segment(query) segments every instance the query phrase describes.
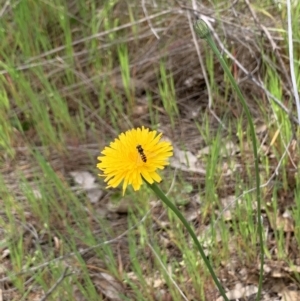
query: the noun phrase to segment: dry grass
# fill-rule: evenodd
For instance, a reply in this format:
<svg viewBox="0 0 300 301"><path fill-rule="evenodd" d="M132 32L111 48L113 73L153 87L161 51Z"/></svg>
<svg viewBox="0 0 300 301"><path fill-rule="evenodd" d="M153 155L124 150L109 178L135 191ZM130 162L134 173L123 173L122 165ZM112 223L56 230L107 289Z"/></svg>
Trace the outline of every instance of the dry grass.
<svg viewBox="0 0 300 301"><path fill-rule="evenodd" d="M2 270L0 279L2 300L120 300L116 293L122 293L129 300L142 300L137 291L142 291L144 300L183 300L174 286L155 272L160 264L158 258L164 258L162 265L177 264L173 277L189 300L217 300L218 294L201 264L192 271L187 262L194 260L184 256L183 237L178 238L170 232L175 223L166 210L144 191L136 197L130 195L122 201L118 193L107 192L95 203L89 202L86 192L78 189L70 175L71 171L88 171L95 173L96 156L101 148L119 132L134 126L158 127L173 143L176 148L198 154L220 134L220 147L230 140L237 150L226 157L218 156L214 179L209 183L205 175L188 170L173 174L174 168L165 173L167 190L173 175L177 184L170 190L174 199L179 192L189 201L182 208L200 236L210 228L230 199L254 187L253 164L247 125L241 107L221 69L205 42L195 38L191 30L194 17L206 17L212 26L214 38L227 59L233 74L240 86L253 115L261 148L261 176L266 185L262 188L267 257L263 300L277 300L282 295L292 301L299 297L287 297L290 291L299 291L299 223L296 219L299 211L296 197L298 189L297 170L299 159L299 150L295 139L297 132L291 93L286 36L283 27L286 12L274 4L229 2L197 4L197 11L180 1L161 2L156 7L145 1L112 1L113 6L85 7L86 15L75 2L69 1L64 15L69 17L69 25L64 32L52 4L40 1L41 8L33 7L33 11L47 11L52 7L50 16L41 18L39 25L49 44L46 49L34 47L34 38L28 40L31 56L17 42L14 32L14 10L8 5L3 15L9 35L1 49L0 56L10 58L1 71L1 87L5 90L11 106L0 113L8 129L9 145L0 156L2 181L1 200L3 207L1 214ZM242 222L252 220L255 229L255 205L250 213L244 208L238 208L227 221L221 221L228 233L216 233L213 245L207 247L216 266L220 280L229 291L242 291L235 285L257 285L258 259L255 231L247 233ZM120 54L127 47L130 79L128 86L124 85ZM54 135L50 134L34 103L46 107ZM176 99L162 99L159 86L170 89L174 82ZM209 153L197 159L205 170L211 161ZM132 255L140 262L144 281L138 278ZM145 242L140 225L144 226L151 238ZM43 195L35 199L28 187L36 189ZM247 206L251 203L251 194L245 194L242 199ZM202 287L197 287L198 272L204 275ZM97 31L88 25L89 15L93 24L100 23ZM117 210L108 209L114 199L118 200ZM60 102L55 106L51 91L59 96ZM57 288L69 278L73 280L63 286L64 294ZM176 104L178 110L167 108L164 102ZM209 203L207 190L211 189L214 200ZM128 228L128 221L137 223L138 227ZM162 65L168 77L162 81ZM274 92L277 81L280 86L280 94ZM27 94L24 83L29 84L32 90ZM90 292L89 296L82 294L83 288ZM15 48L19 55L9 54ZM68 114L64 113L62 104L66 106ZM102 15L106 8L110 15ZM253 300L247 297L237 300Z"/></svg>

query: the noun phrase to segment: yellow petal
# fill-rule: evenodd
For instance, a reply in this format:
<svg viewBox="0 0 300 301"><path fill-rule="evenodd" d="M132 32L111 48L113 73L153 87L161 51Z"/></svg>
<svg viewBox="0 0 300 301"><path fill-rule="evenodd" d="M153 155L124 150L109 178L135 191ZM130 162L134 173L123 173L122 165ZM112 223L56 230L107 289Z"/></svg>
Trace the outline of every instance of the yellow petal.
<svg viewBox="0 0 300 301"><path fill-rule="evenodd" d="M162 169L169 164L168 158L173 155L173 147L168 141L160 141L163 134L155 132L143 127L141 128L133 129L120 134L110 145L105 147L98 158L99 162L96 167L101 170L103 174L100 175L108 185L106 187L117 187L123 182L122 186L123 194L124 194L128 186L132 186L135 191L140 189L144 179L151 184L154 182L160 182L161 178L157 172L158 169ZM140 149L136 148L140 145Z"/></svg>

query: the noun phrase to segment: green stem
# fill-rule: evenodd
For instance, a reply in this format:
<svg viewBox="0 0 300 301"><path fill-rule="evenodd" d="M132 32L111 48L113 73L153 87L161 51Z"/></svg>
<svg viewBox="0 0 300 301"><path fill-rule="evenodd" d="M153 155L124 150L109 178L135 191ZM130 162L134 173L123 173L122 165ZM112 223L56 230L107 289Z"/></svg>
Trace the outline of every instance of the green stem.
<svg viewBox="0 0 300 301"><path fill-rule="evenodd" d="M226 63L213 40L211 36L210 31L207 25L203 20L200 20L195 23L195 30L199 37L206 40L213 51L219 60L223 68L235 90L241 102L247 118L249 124L252 141L253 149L255 164L256 186L257 213L258 230L259 234L260 248L260 270L258 290L256 300L259 301L261 296L263 275L264 255L263 237L263 233L261 217L261 205L260 186L260 182L258 160L258 156L256 136L254 126L250 112L246 102L239 88Z"/></svg>
<svg viewBox="0 0 300 301"><path fill-rule="evenodd" d="M199 242L197 237L195 233L187 221L182 214L177 208L167 197L162 191L156 184L157 183L150 184L146 181L145 181L147 184L164 203L172 210L183 224L192 238L198 250L214 281L220 293L224 299L224 300L229 301L222 286L219 281L211 265L209 260L208 260L200 243Z"/></svg>

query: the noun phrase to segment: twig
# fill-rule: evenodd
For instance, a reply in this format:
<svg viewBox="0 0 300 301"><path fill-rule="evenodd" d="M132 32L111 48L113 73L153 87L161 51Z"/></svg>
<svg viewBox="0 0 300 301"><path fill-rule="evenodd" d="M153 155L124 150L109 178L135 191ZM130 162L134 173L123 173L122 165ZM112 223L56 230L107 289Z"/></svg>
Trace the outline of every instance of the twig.
<svg viewBox="0 0 300 301"><path fill-rule="evenodd" d="M288 34L289 50L289 54L290 70L292 81L292 85L293 93L294 95L297 108L298 119L298 123L300 126L300 103L295 74L294 66L293 49L292 29L291 10L291 5L290 0L287 0L287 4L288 24Z"/></svg>
<svg viewBox="0 0 300 301"><path fill-rule="evenodd" d="M260 184L260 189L267 187L274 178L279 173L279 169L287 153L288 154L289 154L289 150L288 149L291 144L293 140L292 138L286 147L285 150L285 151L281 157L273 173L266 182L261 185ZM220 213L220 214L214 223L214 228L215 228L217 223L226 210L227 210L233 205L240 199L246 195L252 192L255 192L256 188L257 187L255 187L245 191L231 202L226 206L223 209Z"/></svg>
<svg viewBox="0 0 300 301"><path fill-rule="evenodd" d="M281 100L277 99L272 93L267 90L263 83L257 79L251 74L253 73L248 72L246 68L229 52L221 41L219 37L213 29L210 23L207 19L203 19L206 21L209 28L220 48L229 57L248 77L252 82L262 89L267 96L274 101L277 106L278 106L286 113L290 116L290 120L298 124L298 119L294 117L296 116L291 116L291 113L287 107L283 104Z"/></svg>
<svg viewBox="0 0 300 301"><path fill-rule="evenodd" d="M292 89L292 84L290 78L286 69L283 61L278 51L278 47L279 48L274 41L271 35L265 26L261 24L255 12L252 8L249 2L249 0L245 0L246 5L247 5L250 12L253 18L256 23L261 29L264 32L270 43L277 59L279 63L281 70L283 73L290 89Z"/></svg>
<svg viewBox="0 0 300 301"><path fill-rule="evenodd" d="M54 284L46 293L40 300L41 301L45 301L54 291L58 286L67 276L71 275L72 274L66 275L69 268L67 267L66 267L63 272L59 278Z"/></svg>
<svg viewBox="0 0 300 301"><path fill-rule="evenodd" d="M147 17L147 22L151 30L157 39L159 40L160 38L156 31L152 25L151 20L149 18L147 10L145 3L145 0L142 0L142 5L143 11L145 15L146 19Z"/></svg>
<svg viewBox="0 0 300 301"><path fill-rule="evenodd" d="M183 292L178 285L174 280L171 273L168 270L165 266L160 257L150 243L147 243L148 246L151 250L161 266L165 272L168 276L170 280L176 288L182 297L185 301L188 301L187 297L185 296Z"/></svg>
<svg viewBox="0 0 300 301"><path fill-rule="evenodd" d="M212 27L211 22L215 22L216 20L214 17L210 16L209 17L196 10L189 7L181 6L181 8L186 10L193 11L198 18L204 20L207 24L210 30L219 46L219 47L240 69L255 85L262 89L267 96L274 101L276 105L282 109L285 113L287 113L291 121L292 122L298 124L298 120L295 116L291 114L290 110L283 104L281 100L277 99L274 95L269 92L262 82L254 77L252 73L253 72L248 72L248 70L232 55L230 51L229 52L221 41L219 37Z"/></svg>
<svg viewBox="0 0 300 301"><path fill-rule="evenodd" d="M70 46L73 46L81 44L91 40L96 39L127 28L131 28L132 26L141 24L148 20L150 20L163 16L167 14L174 13L178 10L176 9L167 9L156 13L144 18L142 18L134 22L130 22L113 28L109 30L108 30L79 39L72 42ZM62 45L35 57L32 57L29 61L28 59L28 63L34 60L43 58L44 57L55 54L56 53L63 50L67 47L66 45Z"/></svg>
<svg viewBox="0 0 300 301"><path fill-rule="evenodd" d="M49 265L70 257L78 255L78 254L83 255L94 249L98 248L104 245L110 244L120 239L125 236L125 235L131 231L136 228L145 221L146 218L155 206L151 207L148 211L140 221L124 232L118 236L110 240L102 242L88 248L79 251L73 252L63 255L34 267L30 268L0 279L0 283L2 283L9 280L13 277L15 277L32 272L34 272L45 267L49 266Z"/></svg>
<svg viewBox="0 0 300 301"><path fill-rule="evenodd" d="M203 59L201 54L198 42L196 36L193 26L193 22L192 22L190 13L189 10L187 14L188 18L189 24L192 35L193 41L195 46L201 69L205 82L208 94L208 105L211 110L212 104L212 95L210 86L206 70L205 71ZM193 9L195 10L197 9L197 5L195 2L195 0L192 1L193 7Z"/></svg>
<svg viewBox="0 0 300 301"><path fill-rule="evenodd" d="M11 1L9 0L7 0L4 4L1 10L0 11L0 18L2 18L6 10L9 6Z"/></svg>
<svg viewBox="0 0 300 301"><path fill-rule="evenodd" d="M110 240L102 242L91 247L78 251L69 253L58 257L49 261L43 263L35 267L30 268L6 277L4 277L0 279L0 283L4 282L11 279L11 277L15 277L32 272L34 272L45 267L49 266L49 265L70 257L75 256L79 254L82 255L92 250L100 247L104 245L110 244L117 241L126 235L131 231L136 228L145 221L147 217L150 213L156 206L156 205L160 203L158 202L150 208L138 223L137 223L130 228L128 229L118 236ZM176 169L175 171L175 175L174 175L172 183L169 190L166 195L168 195L172 189L175 183L176 173Z"/></svg>
<svg viewBox="0 0 300 301"><path fill-rule="evenodd" d="M199 61L201 68L202 73L205 82L208 95L208 107L210 111L213 116L220 124L225 130L226 128L226 127L222 121L220 119L215 113L212 108L212 99L213 99L210 85L206 70L205 69L203 60L197 39L195 33L192 20L190 11L187 11L187 14L190 28L192 35L193 40L196 50ZM192 1L193 7L195 11L197 9L197 5L195 1L195 0Z"/></svg>

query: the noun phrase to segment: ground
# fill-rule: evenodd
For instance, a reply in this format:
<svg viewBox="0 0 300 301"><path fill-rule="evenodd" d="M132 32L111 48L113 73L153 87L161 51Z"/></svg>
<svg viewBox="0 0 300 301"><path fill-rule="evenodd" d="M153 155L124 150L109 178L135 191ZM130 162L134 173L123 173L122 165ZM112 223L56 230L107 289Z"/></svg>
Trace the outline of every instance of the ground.
<svg viewBox="0 0 300 301"><path fill-rule="evenodd" d="M0 114L1 148L0 158L1 188L0 237L1 241L0 300L195 300L222 301L221 297L186 231L172 213L145 186L135 194L131 189L122 197L121 188L107 190L96 166L99 152L122 132L133 127L144 126L161 132L173 145L174 153L169 166L161 172L163 179L161 186L193 227L230 300L255 300L258 284L261 250L259 241L254 157L248 120L237 96L205 40L200 40L193 31L193 22L201 17L210 24L212 36L223 55L245 98L253 119L258 144L261 203L264 246L263 286L261 300L300 300L300 259L299 255L300 203L298 172L299 160L298 127L294 92L289 64L286 25L287 8L276 3L196 3L169 2L156 5L147 2L111 1L104 4L62 1L58 9L43 1L38 4L30 2L3 6L4 26L0 56L5 58L0 81L3 94ZM298 20L299 10L296 5L293 9L293 20ZM298 31L294 29L294 40L300 39ZM295 41L295 57L300 52Z"/></svg>

